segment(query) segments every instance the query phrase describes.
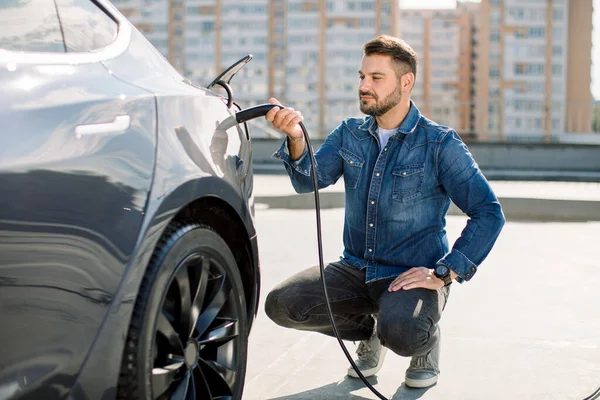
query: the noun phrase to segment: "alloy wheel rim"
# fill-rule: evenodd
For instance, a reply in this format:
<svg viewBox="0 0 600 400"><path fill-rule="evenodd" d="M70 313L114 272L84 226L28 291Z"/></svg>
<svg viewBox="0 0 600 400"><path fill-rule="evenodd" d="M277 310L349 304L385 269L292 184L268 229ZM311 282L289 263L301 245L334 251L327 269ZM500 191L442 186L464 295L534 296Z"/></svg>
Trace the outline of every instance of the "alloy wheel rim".
<svg viewBox="0 0 600 400"><path fill-rule="evenodd" d="M239 317L229 276L218 259L210 254L198 252L186 257L176 268L158 314L153 341L152 398L159 400L193 400L197 398L208 399L225 399L232 398L237 378L237 361L239 345Z"/></svg>

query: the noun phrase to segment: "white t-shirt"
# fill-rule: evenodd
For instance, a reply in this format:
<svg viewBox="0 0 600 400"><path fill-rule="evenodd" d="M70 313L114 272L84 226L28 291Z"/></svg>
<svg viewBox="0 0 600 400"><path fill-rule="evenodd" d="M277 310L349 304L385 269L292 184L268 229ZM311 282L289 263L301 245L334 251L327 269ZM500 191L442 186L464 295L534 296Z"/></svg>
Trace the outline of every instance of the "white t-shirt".
<svg viewBox="0 0 600 400"><path fill-rule="evenodd" d="M380 148L381 152L386 145L390 136L397 132L397 128L391 130L387 130L380 127L378 127L378 132Z"/></svg>

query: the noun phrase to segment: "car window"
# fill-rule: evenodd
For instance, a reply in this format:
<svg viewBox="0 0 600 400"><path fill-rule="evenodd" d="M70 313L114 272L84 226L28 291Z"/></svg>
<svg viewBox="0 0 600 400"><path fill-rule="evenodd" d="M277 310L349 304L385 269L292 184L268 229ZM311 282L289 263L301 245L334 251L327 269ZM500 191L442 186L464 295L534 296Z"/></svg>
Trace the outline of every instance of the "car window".
<svg viewBox="0 0 600 400"><path fill-rule="evenodd" d="M59 21L53 0L0 0L0 49L16 51L45 52L59 52L64 53L65 49L61 33Z"/></svg>
<svg viewBox="0 0 600 400"><path fill-rule="evenodd" d="M118 28L118 24L95 3L90 0L55 0L57 5L64 36L67 52L90 52L100 50L114 41L117 35Z"/></svg>

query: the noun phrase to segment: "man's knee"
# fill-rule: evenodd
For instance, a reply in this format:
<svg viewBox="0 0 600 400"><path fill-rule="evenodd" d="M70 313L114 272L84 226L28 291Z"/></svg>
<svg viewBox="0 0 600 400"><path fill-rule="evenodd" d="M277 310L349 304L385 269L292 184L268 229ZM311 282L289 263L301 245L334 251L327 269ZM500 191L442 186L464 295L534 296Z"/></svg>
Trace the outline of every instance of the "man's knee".
<svg viewBox="0 0 600 400"><path fill-rule="evenodd" d="M267 296L265 303L265 312L270 319L278 325L290 328L295 326L298 322L291 311L293 305L290 297L285 295L285 290L281 289L273 289Z"/></svg>
<svg viewBox="0 0 600 400"><path fill-rule="evenodd" d="M430 329L424 321L420 321L414 317L406 320L397 320L393 321L379 319L377 323L378 336L383 344L400 356L410 357L424 353L429 346L431 338Z"/></svg>

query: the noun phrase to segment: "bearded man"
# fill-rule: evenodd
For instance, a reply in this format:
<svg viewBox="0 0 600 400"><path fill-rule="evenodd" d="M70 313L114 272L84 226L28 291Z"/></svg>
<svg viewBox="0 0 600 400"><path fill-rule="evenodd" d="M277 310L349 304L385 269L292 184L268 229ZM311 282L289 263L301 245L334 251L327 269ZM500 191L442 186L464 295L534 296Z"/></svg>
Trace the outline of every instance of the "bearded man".
<svg viewBox="0 0 600 400"><path fill-rule="evenodd" d="M492 248L505 222L503 212L495 194L459 135L451 128L439 125L422 115L410 97L417 74L417 55L409 45L397 38L384 35L364 43L358 90L360 108L366 118L348 118L330 133L315 155L319 188L334 184L343 175L345 189L344 250L339 260L326 265L325 275L336 326L344 340L359 341L357 365L365 376L373 376L381 368L387 348L400 356L412 358L405 375L405 385L423 389L435 384L439 378L440 338L439 322L453 281L463 283L471 280ZM314 266L296 274L274 288L266 298L265 313L277 324L284 327L333 335L320 280L319 266ZM274 155L283 161L293 186L299 194L313 191L309 156L299 123L303 119L301 113L291 108L273 108L265 118L287 136ZM446 216L451 201L469 216L466 226L451 248L445 230ZM353 369L348 367L347 375L357 377ZM303 246L299 239L299 252Z"/></svg>

